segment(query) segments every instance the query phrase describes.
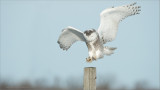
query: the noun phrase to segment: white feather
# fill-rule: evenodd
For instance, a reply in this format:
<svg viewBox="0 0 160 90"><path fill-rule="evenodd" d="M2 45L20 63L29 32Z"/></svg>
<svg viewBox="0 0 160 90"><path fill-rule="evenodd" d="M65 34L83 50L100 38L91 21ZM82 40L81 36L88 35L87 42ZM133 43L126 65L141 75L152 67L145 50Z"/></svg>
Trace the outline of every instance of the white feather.
<svg viewBox="0 0 160 90"><path fill-rule="evenodd" d="M79 31L79 30L74 28L70 26L64 29L63 30L60 36L59 37L58 42L60 46L63 50L68 50L73 43L77 41L84 41L85 43L86 40L84 36L83 32Z"/></svg>
<svg viewBox="0 0 160 90"><path fill-rule="evenodd" d="M120 6L118 7L105 9L105 10L101 12L100 17L100 25L98 29L98 32L101 38L102 40L103 38L103 43L105 44L107 42L114 40L116 36L118 29L118 25L120 21L127 17L132 15L139 14L140 8L140 6L133 6L137 3L133 3L133 4L122 6Z"/></svg>
<svg viewBox="0 0 160 90"><path fill-rule="evenodd" d="M102 51L98 49L96 52L96 58L98 59L103 57L103 52Z"/></svg>

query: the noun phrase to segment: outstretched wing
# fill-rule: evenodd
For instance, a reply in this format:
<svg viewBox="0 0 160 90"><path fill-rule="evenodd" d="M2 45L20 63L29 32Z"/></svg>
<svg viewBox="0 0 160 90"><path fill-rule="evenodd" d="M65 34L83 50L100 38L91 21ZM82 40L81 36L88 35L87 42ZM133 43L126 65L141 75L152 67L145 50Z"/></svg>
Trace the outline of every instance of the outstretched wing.
<svg viewBox="0 0 160 90"><path fill-rule="evenodd" d="M83 34L84 33L72 27L68 26L67 28L63 29L63 30L60 36L59 37L58 41L57 41L59 44L61 49L62 48L64 50L68 50L73 43L77 41L84 41L85 43L86 40Z"/></svg>
<svg viewBox="0 0 160 90"><path fill-rule="evenodd" d="M121 6L112 8L105 9L105 10L101 12L100 17L100 25L98 29L98 32L100 36L103 41L104 45L107 42L109 42L115 39L118 29L118 26L119 22L126 18L126 17L131 16L137 14L139 14L140 8L140 6L133 6L137 3L133 3L133 4Z"/></svg>

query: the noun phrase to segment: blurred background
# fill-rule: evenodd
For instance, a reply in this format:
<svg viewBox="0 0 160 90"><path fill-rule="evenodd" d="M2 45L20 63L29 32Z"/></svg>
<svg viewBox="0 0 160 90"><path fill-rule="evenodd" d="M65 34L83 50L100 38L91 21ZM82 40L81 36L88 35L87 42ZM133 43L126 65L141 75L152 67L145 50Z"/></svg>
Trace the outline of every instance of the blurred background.
<svg viewBox="0 0 160 90"><path fill-rule="evenodd" d="M65 1L63 0L32 0L0 0L0 89L15 90L83 90L83 71L84 67L96 67L97 73L97 90L160 90L159 65L159 0L89 0L85 1L77 0L74 1L70 0ZM119 25L118 33L116 39L112 42L105 44L108 46L116 47L118 48L112 56L106 56L102 59L89 63L84 62L86 57L88 57L88 51L86 46L84 42L76 42L67 52L60 49L57 41L62 29L68 26L72 26L82 31L84 31L91 28L98 29L100 20L99 15L101 11L107 8L130 4L136 2L137 2L137 5L141 6L141 13L137 15L129 17L122 21Z"/></svg>

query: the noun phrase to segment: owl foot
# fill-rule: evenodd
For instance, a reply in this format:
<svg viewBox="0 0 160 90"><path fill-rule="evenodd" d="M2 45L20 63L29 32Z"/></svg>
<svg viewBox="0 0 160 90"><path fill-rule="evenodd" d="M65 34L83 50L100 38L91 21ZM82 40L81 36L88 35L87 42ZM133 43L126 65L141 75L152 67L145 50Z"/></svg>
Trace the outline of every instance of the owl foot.
<svg viewBox="0 0 160 90"><path fill-rule="evenodd" d="M86 61L90 63L92 62L92 58L91 57L87 57L89 58L86 58Z"/></svg>

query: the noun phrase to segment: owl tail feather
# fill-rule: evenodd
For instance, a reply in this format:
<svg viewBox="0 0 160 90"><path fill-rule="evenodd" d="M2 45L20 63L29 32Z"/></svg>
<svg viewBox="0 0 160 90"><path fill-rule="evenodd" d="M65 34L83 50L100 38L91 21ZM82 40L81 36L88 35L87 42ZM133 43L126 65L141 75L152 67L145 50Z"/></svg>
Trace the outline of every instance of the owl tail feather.
<svg viewBox="0 0 160 90"><path fill-rule="evenodd" d="M115 47L111 47L105 46L104 49L104 53L105 55L109 55L113 54L115 49L118 49Z"/></svg>

